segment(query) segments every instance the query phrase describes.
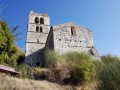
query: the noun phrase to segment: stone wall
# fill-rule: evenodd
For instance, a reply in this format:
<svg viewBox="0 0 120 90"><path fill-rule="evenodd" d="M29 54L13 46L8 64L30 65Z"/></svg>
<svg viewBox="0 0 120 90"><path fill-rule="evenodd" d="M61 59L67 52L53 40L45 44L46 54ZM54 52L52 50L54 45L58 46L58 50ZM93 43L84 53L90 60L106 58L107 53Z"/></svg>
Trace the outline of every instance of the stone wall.
<svg viewBox="0 0 120 90"><path fill-rule="evenodd" d="M41 65L43 62L41 61L44 61L44 55L43 57L44 50L46 43L49 31L50 31L50 20L48 15L46 14L40 14L34 13L32 10L29 15L28 26L27 36L26 45L26 55L25 53L26 59L26 63L29 63L33 66L35 66L35 63L39 64L38 63ZM44 22L45 23L40 23L40 19L43 18ZM35 22L35 18L37 17L38 19L38 23ZM42 29L42 31L40 31L40 26ZM38 30L36 29L38 26Z"/></svg>
<svg viewBox="0 0 120 90"><path fill-rule="evenodd" d="M61 53L61 54L64 53L74 51L80 52L84 52L84 51L88 53L90 53L90 49L94 48L93 37L92 38L92 33L91 31L77 25L78 24L72 23L67 23L65 24L53 26L53 30L54 48L55 51ZM71 27L74 27L75 31L75 35L72 35L71 32Z"/></svg>
<svg viewBox="0 0 120 90"><path fill-rule="evenodd" d="M29 23L28 26L28 30L31 32L36 32L36 26L42 27L43 29L43 33L47 33L48 35L50 28L50 26L49 25L45 25L37 24Z"/></svg>

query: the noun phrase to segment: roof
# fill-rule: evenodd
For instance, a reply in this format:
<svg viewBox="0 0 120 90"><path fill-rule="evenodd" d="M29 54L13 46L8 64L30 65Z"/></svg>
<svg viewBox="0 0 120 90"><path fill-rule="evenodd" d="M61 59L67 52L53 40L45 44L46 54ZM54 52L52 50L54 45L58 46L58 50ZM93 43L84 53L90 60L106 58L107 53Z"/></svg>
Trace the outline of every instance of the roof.
<svg viewBox="0 0 120 90"><path fill-rule="evenodd" d="M0 65L0 72L13 74L18 74L20 73L16 72L14 68L2 65Z"/></svg>
<svg viewBox="0 0 120 90"><path fill-rule="evenodd" d="M35 11L30 11L30 14L40 16L49 17L48 14L49 13L40 14L33 12Z"/></svg>
<svg viewBox="0 0 120 90"><path fill-rule="evenodd" d="M74 26L80 28L82 28L88 31L92 32L92 31L77 24L73 22L69 22L67 23L55 25L53 26L53 30L55 30L59 28L62 28Z"/></svg>

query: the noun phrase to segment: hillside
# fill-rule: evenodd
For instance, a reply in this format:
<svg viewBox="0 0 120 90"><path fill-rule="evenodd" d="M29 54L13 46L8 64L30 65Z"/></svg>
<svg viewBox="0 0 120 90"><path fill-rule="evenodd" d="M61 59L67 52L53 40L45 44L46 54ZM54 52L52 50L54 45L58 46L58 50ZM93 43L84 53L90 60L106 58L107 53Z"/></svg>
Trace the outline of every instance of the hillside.
<svg viewBox="0 0 120 90"><path fill-rule="evenodd" d="M31 80L25 79L20 79L7 76L5 77L0 77L0 90L84 90L82 89L87 90L96 90L95 87L96 84L94 83L86 85L87 86L76 87L65 85L67 86L56 84L57 83L52 83L44 80L42 81Z"/></svg>

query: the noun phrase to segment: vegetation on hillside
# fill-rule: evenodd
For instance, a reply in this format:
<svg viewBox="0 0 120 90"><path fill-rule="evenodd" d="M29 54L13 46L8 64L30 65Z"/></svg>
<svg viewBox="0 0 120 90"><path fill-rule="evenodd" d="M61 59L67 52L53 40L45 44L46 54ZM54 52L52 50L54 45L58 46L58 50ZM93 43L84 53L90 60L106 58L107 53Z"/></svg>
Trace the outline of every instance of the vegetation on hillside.
<svg viewBox="0 0 120 90"><path fill-rule="evenodd" d="M17 60L20 59L20 56L24 56L20 49L15 45L14 41L14 37L12 33L11 33L7 23L8 22L0 21L0 64L11 66L15 67L17 64Z"/></svg>
<svg viewBox="0 0 120 90"><path fill-rule="evenodd" d="M109 55L101 56L101 61L99 60L93 60L93 58L91 56L84 53L80 53L74 52L68 53L64 55L58 55L58 54L53 52L49 52L46 57L46 66L53 69L52 71L56 74L55 71L58 70L64 72L62 78L64 75L67 67L69 74L66 74L70 77L64 77L64 79L68 78L69 83L76 84L85 84L86 81L90 81L91 82L95 81L98 85L97 90L119 90L120 88L120 58L116 56ZM60 74L60 75L54 75L59 77L61 76L60 71L58 74ZM61 81L64 82L64 81L65 80Z"/></svg>
<svg viewBox="0 0 120 90"><path fill-rule="evenodd" d="M101 57L101 61L95 60L89 55L88 55L84 53L71 52L63 55L59 55L59 54L52 51L50 51L50 52L46 54L46 69L41 68L39 67L33 68L26 65L20 66L19 70L20 70L23 72L21 78L25 78L39 80L46 80L51 82L55 82L61 84L67 84L78 85L82 86L81 85L86 87L86 85L90 84L90 86L92 82L92 86L89 88L93 88L91 90L94 88L94 90L119 90L120 88L120 79L119 81L120 75L120 58L116 56L108 55L103 56ZM86 88L85 90L87 90Z"/></svg>
<svg viewBox="0 0 120 90"><path fill-rule="evenodd" d="M52 51L48 53L47 52L46 59L46 67L48 67L52 70L56 77L57 76L60 78L58 79L62 81L62 83L66 83L75 84L81 83L83 82L92 80L93 77L94 79L95 73L95 69L94 67L93 58L89 55L85 53L71 52L63 55L59 55L56 53ZM56 70L58 72L56 73ZM58 74L59 75L55 75L57 74Z"/></svg>
<svg viewBox="0 0 120 90"><path fill-rule="evenodd" d="M70 86L65 86L54 83L46 82L48 81L41 81L31 80L25 79L21 79L10 77L3 77L1 78L0 76L0 90L77 90Z"/></svg>
<svg viewBox="0 0 120 90"><path fill-rule="evenodd" d="M102 56L101 59L103 61L99 62L97 62L99 61L95 62L96 67L97 77L96 79L98 79L100 83L99 89L102 90L120 90L120 58L116 56L108 55L104 56Z"/></svg>

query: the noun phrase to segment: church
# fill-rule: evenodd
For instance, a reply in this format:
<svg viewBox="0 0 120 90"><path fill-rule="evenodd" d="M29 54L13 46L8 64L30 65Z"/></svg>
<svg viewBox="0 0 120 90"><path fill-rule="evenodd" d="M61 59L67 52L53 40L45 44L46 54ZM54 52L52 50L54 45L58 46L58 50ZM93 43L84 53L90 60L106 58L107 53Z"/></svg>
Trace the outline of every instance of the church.
<svg viewBox="0 0 120 90"><path fill-rule="evenodd" d="M59 53L62 54L64 53L76 51L82 53L80 52L85 52L92 55L94 58L98 59L100 58L98 53L94 46L94 43L92 35L92 31L89 30L76 24L77 23L70 22L58 25L50 26L50 16L49 18L48 14L39 14L32 11L31 10L29 14L28 25L27 38L26 42L26 46L25 61L28 64L32 66L44 66L45 60L45 58L44 53L49 51L50 50L54 50L54 51Z"/></svg>

